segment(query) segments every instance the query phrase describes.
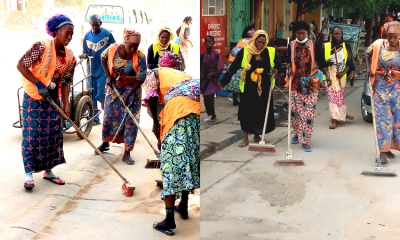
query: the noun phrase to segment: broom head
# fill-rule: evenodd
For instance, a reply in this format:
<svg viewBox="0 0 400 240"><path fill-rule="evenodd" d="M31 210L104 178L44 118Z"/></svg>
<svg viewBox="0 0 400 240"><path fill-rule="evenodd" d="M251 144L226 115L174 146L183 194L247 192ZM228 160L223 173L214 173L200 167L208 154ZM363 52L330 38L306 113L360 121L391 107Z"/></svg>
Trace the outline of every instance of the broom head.
<svg viewBox="0 0 400 240"><path fill-rule="evenodd" d="M264 142L257 143L259 144L253 143L249 144L249 146L248 151L263 152L270 153L274 153L276 152L275 147L275 145L268 144L264 144L266 143Z"/></svg>
<svg viewBox="0 0 400 240"><path fill-rule="evenodd" d="M154 158L154 159L149 158L148 157L147 162L145 166L146 169L159 169L161 164L160 160L158 158Z"/></svg>
<svg viewBox="0 0 400 240"><path fill-rule="evenodd" d="M133 195L135 188L135 187L128 182L129 183L124 183L122 186L122 191L123 195L127 196L128 197L134 196Z"/></svg>
<svg viewBox="0 0 400 240"><path fill-rule="evenodd" d="M377 168L373 169L364 169L362 173L361 174L369 176L397 176L397 175L394 170L393 170L386 168Z"/></svg>
<svg viewBox="0 0 400 240"><path fill-rule="evenodd" d="M303 160L300 158L292 158L294 159L276 160L274 164L276 166L286 166L290 165L295 166L300 166L305 165Z"/></svg>
<svg viewBox="0 0 400 240"><path fill-rule="evenodd" d="M158 184L156 184L157 186L162 188L163 187L163 183L162 180L156 180L154 181Z"/></svg>

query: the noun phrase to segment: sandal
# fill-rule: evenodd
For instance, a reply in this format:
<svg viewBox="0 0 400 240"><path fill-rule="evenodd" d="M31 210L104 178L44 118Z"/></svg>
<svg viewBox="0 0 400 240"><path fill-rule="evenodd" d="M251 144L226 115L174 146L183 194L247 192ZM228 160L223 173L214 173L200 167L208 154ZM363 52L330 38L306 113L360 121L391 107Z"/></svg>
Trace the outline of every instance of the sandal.
<svg viewBox="0 0 400 240"><path fill-rule="evenodd" d="M58 185L64 185L65 183L61 178L57 177L49 177L46 175L44 175L43 178L44 179L52 182Z"/></svg>
<svg viewBox="0 0 400 240"><path fill-rule="evenodd" d="M25 180L24 187L26 190L31 190L34 186L35 188L34 181L35 180L27 180L26 182Z"/></svg>
<svg viewBox="0 0 400 240"><path fill-rule="evenodd" d="M178 206L175 206L174 208L175 212L179 214L182 220L183 219L188 219L188 214L187 209L185 213L181 213L178 208Z"/></svg>
<svg viewBox="0 0 400 240"><path fill-rule="evenodd" d="M333 119L331 121L332 123L329 127L329 129L336 129L337 127L337 121Z"/></svg>
<svg viewBox="0 0 400 240"><path fill-rule="evenodd" d="M393 154L390 150L389 152L385 152L386 157L390 159L394 159L395 158L395 154Z"/></svg>
<svg viewBox="0 0 400 240"><path fill-rule="evenodd" d="M109 143L107 147L103 142L98 148L99 151L103 153L106 151L109 151ZM95 151L93 152L97 155L99 154Z"/></svg>
<svg viewBox="0 0 400 240"><path fill-rule="evenodd" d="M153 223L153 227L154 229L163 233L169 236L173 236L174 235L174 231L170 229L163 229L158 227L158 224L161 223L157 221Z"/></svg>
<svg viewBox="0 0 400 240"><path fill-rule="evenodd" d="M214 125L218 123L219 123L217 119L211 119L213 120L209 120L207 123L210 125Z"/></svg>
<svg viewBox="0 0 400 240"><path fill-rule="evenodd" d="M258 136L254 136L253 141L257 143L259 143L261 141L261 137L260 136L256 137Z"/></svg>
<svg viewBox="0 0 400 240"><path fill-rule="evenodd" d="M128 158L122 158L122 161L126 163L128 165L132 165L136 162L129 156Z"/></svg>
<svg viewBox="0 0 400 240"><path fill-rule="evenodd" d="M350 120L354 120L354 116L346 115L346 119Z"/></svg>

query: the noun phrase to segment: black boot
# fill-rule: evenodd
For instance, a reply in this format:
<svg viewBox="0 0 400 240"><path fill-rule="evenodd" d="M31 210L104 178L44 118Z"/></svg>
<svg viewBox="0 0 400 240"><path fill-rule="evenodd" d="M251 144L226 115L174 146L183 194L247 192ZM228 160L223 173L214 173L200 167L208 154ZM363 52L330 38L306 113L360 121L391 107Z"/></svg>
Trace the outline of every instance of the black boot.
<svg viewBox="0 0 400 240"><path fill-rule="evenodd" d="M182 191L182 197L180 203L175 207L175 211L181 215L179 216L183 219L188 219L188 196L189 192L187 191Z"/></svg>
<svg viewBox="0 0 400 240"><path fill-rule="evenodd" d="M239 105L239 101L237 99L237 93L233 93L232 96L233 94L233 106L238 106Z"/></svg>
<svg viewBox="0 0 400 240"><path fill-rule="evenodd" d="M174 210L172 209L166 209L166 218L161 222L154 222L153 224L153 228L169 236L170 236L174 235L174 231L170 229L175 229L176 227L175 221L174 218Z"/></svg>

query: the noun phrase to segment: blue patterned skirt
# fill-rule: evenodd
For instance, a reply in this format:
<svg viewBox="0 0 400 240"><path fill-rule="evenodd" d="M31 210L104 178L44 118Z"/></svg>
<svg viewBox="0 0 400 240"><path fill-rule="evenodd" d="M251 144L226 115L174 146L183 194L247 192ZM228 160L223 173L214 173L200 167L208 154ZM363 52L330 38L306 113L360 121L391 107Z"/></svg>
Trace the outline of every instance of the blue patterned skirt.
<svg viewBox="0 0 400 240"><path fill-rule="evenodd" d="M22 146L22 154L25 171L27 173L39 172L44 170L51 169L57 165L65 163L63 148L63 135L62 118L58 111L46 100L35 100L25 93L24 95L22 107L22 133L23 137ZM59 99L57 98L56 102L59 106Z"/></svg>
<svg viewBox="0 0 400 240"><path fill-rule="evenodd" d="M161 148L161 168L163 185L162 198L163 200L165 196L176 194L176 199L180 199L182 191L189 191L193 193L194 189L200 188L200 116L196 114L190 114L177 120L172 128L166 134L162 141Z"/></svg>

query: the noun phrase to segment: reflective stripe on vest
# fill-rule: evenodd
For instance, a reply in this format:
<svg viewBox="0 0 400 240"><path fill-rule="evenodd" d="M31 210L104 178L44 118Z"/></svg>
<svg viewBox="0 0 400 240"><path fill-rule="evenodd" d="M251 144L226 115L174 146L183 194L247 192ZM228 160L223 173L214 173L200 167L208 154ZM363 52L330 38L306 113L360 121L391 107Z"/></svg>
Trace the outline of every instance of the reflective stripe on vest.
<svg viewBox="0 0 400 240"><path fill-rule="evenodd" d="M270 62L271 68L271 73L274 68L275 50L275 48L273 47L267 47L269 55ZM248 49L247 47L243 47L244 50L243 57L241 64L242 70L247 64ZM240 80L239 81L239 88L242 93L244 92L244 90L245 82ZM275 79L273 79L272 86L273 89L275 86Z"/></svg>
<svg viewBox="0 0 400 240"><path fill-rule="evenodd" d="M180 49L179 45L171 44L170 45L171 49L177 54L179 54L179 49ZM158 51L158 46L155 44L153 44L153 51L154 57L155 57Z"/></svg>
<svg viewBox="0 0 400 240"><path fill-rule="evenodd" d="M114 76L114 58L120 44L119 44L113 43L115 44L110 45L110 47L107 61L108 65L109 73L110 71L111 76ZM138 50L133 54L133 58L132 59L134 71L137 73L139 57L139 50ZM106 83L106 88L108 88L108 86Z"/></svg>
<svg viewBox="0 0 400 240"><path fill-rule="evenodd" d="M328 43L324 43L325 55L325 61L328 61L331 57L331 42L326 42ZM347 50L344 42L342 43L344 54L344 62L346 65L348 56L348 52ZM346 80L347 78L347 73L341 78ZM326 80L326 77L325 74L323 80ZM330 69L330 66L328 66L328 69Z"/></svg>
<svg viewBox="0 0 400 240"><path fill-rule="evenodd" d="M29 69L35 77L37 79L41 82L47 87L49 85L53 78L56 67L56 59L57 59L55 47L54 40L47 40L43 42L45 44L41 62L37 65L32 65ZM37 87L31 82L21 75L21 78L24 90L29 96L36 100L42 99L43 97L39 95ZM66 70L70 67L72 63L73 55L72 51L66 48L65 49L67 66ZM61 98L61 87L58 88L58 93ZM60 78L61 80L64 75L66 71L65 71Z"/></svg>

